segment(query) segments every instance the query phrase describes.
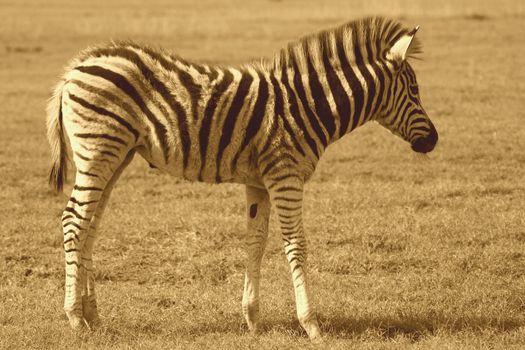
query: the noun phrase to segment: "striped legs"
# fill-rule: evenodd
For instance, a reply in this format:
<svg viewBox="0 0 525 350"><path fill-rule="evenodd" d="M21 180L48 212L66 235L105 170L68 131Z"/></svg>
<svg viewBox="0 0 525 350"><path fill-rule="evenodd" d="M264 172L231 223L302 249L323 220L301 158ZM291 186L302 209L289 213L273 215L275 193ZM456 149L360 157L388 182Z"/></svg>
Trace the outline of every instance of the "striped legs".
<svg viewBox="0 0 525 350"><path fill-rule="evenodd" d="M291 271L295 295L297 315L300 323L307 333L310 339L320 339L320 331L317 320L316 313L312 305L312 300L309 294L306 272L306 240L303 229L302 216L303 184L298 181L284 181L269 187L271 200L275 207L281 227L284 249Z"/></svg>
<svg viewBox="0 0 525 350"><path fill-rule="evenodd" d="M268 226L270 211L270 203L268 194L266 190L250 186L246 186L247 210L247 237L246 241L247 259L243 297L242 300L242 309L250 331L258 333L259 305L259 292L260 272L261 262L264 252L268 235Z"/></svg>
<svg viewBox="0 0 525 350"><path fill-rule="evenodd" d="M95 327L100 324L97 308L95 289L95 277L93 265L92 254L94 244L98 236L98 228L113 188L123 171L132 160L134 155L135 151L131 151L126 157L122 164L117 169L104 189L96 210L91 221L85 244L82 250L82 259L85 263L87 274L86 282L84 285L84 289L82 297L82 303L83 317L91 328Z"/></svg>
<svg viewBox="0 0 525 350"><path fill-rule="evenodd" d="M75 164L80 163L85 170L77 170L75 182L72 193L62 217L63 228L66 272L64 310L73 329L83 329L86 325L95 326L98 322L94 285L94 277L92 257L92 250L96 236L96 230L110 193L113 186L122 171L132 158L132 154L127 156L122 164L105 162L96 162L95 160L80 162L75 158Z"/></svg>

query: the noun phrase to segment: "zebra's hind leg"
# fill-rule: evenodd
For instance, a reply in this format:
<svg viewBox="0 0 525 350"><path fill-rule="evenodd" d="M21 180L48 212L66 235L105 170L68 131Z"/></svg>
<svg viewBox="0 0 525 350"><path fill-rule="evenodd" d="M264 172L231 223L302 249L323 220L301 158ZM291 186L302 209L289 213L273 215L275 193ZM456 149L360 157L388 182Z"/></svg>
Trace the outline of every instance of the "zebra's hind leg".
<svg viewBox="0 0 525 350"><path fill-rule="evenodd" d="M104 189L95 212L91 220L89 231L87 235L86 241L82 250L82 260L86 267L87 274L82 297L82 304L83 316L88 325L91 329L96 328L100 323L97 306L95 288L95 270L93 266L93 261L92 254L94 244L98 236L98 228L113 188L123 171L129 164L132 160L136 151L132 150L128 154L122 163L114 173Z"/></svg>
<svg viewBox="0 0 525 350"><path fill-rule="evenodd" d="M259 332L259 288L261 261L263 256L268 234L268 226L270 211L270 203L268 194L266 190L250 186L246 186L247 210L247 237L246 242L247 258L242 308L245 319L251 332L255 333Z"/></svg>
<svg viewBox="0 0 525 350"><path fill-rule="evenodd" d="M77 169L73 191L62 216L62 223L64 235L65 267L66 272L64 309L69 320L71 326L75 331L86 327L87 321L84 317L82 295L89 290L88 282L92 289L94 278L92 268L91 252L95 236L91 226L93 220L99 221L101 213L96 217L98 206L102 203L101 212L105 204L104 193L114 176L122 171L126 157L112 157L110 161L101 154L95 154L90 157L75 153L74 159ZM97 321L96 311L90 309L87 314L91 322ZM85 304L90 304L88 296Z"/></svg>

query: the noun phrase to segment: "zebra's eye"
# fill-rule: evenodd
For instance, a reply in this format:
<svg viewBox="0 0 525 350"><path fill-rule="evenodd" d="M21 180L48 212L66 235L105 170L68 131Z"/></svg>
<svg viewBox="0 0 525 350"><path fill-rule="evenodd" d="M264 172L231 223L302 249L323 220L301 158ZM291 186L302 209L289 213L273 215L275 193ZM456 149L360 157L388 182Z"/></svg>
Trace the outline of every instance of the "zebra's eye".
<svg viewBox="0 0 525 350"><path fill-rule="evenodd" d="M414 86L410 86L410 90L413 95L417 95L419 94L419 90L417 85L412 85Z"/></svg>

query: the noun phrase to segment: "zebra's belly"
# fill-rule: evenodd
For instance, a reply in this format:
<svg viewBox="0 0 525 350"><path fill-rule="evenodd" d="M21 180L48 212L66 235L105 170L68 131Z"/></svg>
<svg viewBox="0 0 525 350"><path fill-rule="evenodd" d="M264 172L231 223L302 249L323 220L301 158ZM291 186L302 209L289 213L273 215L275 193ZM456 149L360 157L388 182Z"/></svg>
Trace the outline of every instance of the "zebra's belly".
<svg viewBox="0 0 525 350"><path fill-rule="evenodd" d="M264 187L258 170L249 163L248 159L241 157L237 163L235 168L231 169L223 165L219 167L208 162L202 162L199 160L190 159L185 167L180 159L174 157L166 162L157 154L148 152L143 148L137 148L138 153L149 163L150 167L155 168L162 172L167 173L175 177L194 182L200 182L216 184L219 183L231 183L244 184L256 187ZM229 163L227 158L224 163Z"/></svg>

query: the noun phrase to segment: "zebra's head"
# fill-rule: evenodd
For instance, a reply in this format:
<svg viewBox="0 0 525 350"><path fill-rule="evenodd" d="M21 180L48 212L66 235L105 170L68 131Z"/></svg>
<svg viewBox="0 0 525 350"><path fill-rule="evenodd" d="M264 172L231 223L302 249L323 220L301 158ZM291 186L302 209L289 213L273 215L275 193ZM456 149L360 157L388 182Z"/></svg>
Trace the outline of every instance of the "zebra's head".
<svg viewBox="0 0 525 350"><path fill-rule="evenodd" d="M418 42L414 40L418 27L417 27L396 40L386 54L386 61L391 73L391 78L387 88L389 89L387 93L390 98L385 99L382 111L378 117L377 121L392 132L411 144L413 151L420 153L427 153L433 150L438 140L438 134L433 124L422 106L417 82L415 73L407 59L410 56L420 52L420 47Z"/></svg>

